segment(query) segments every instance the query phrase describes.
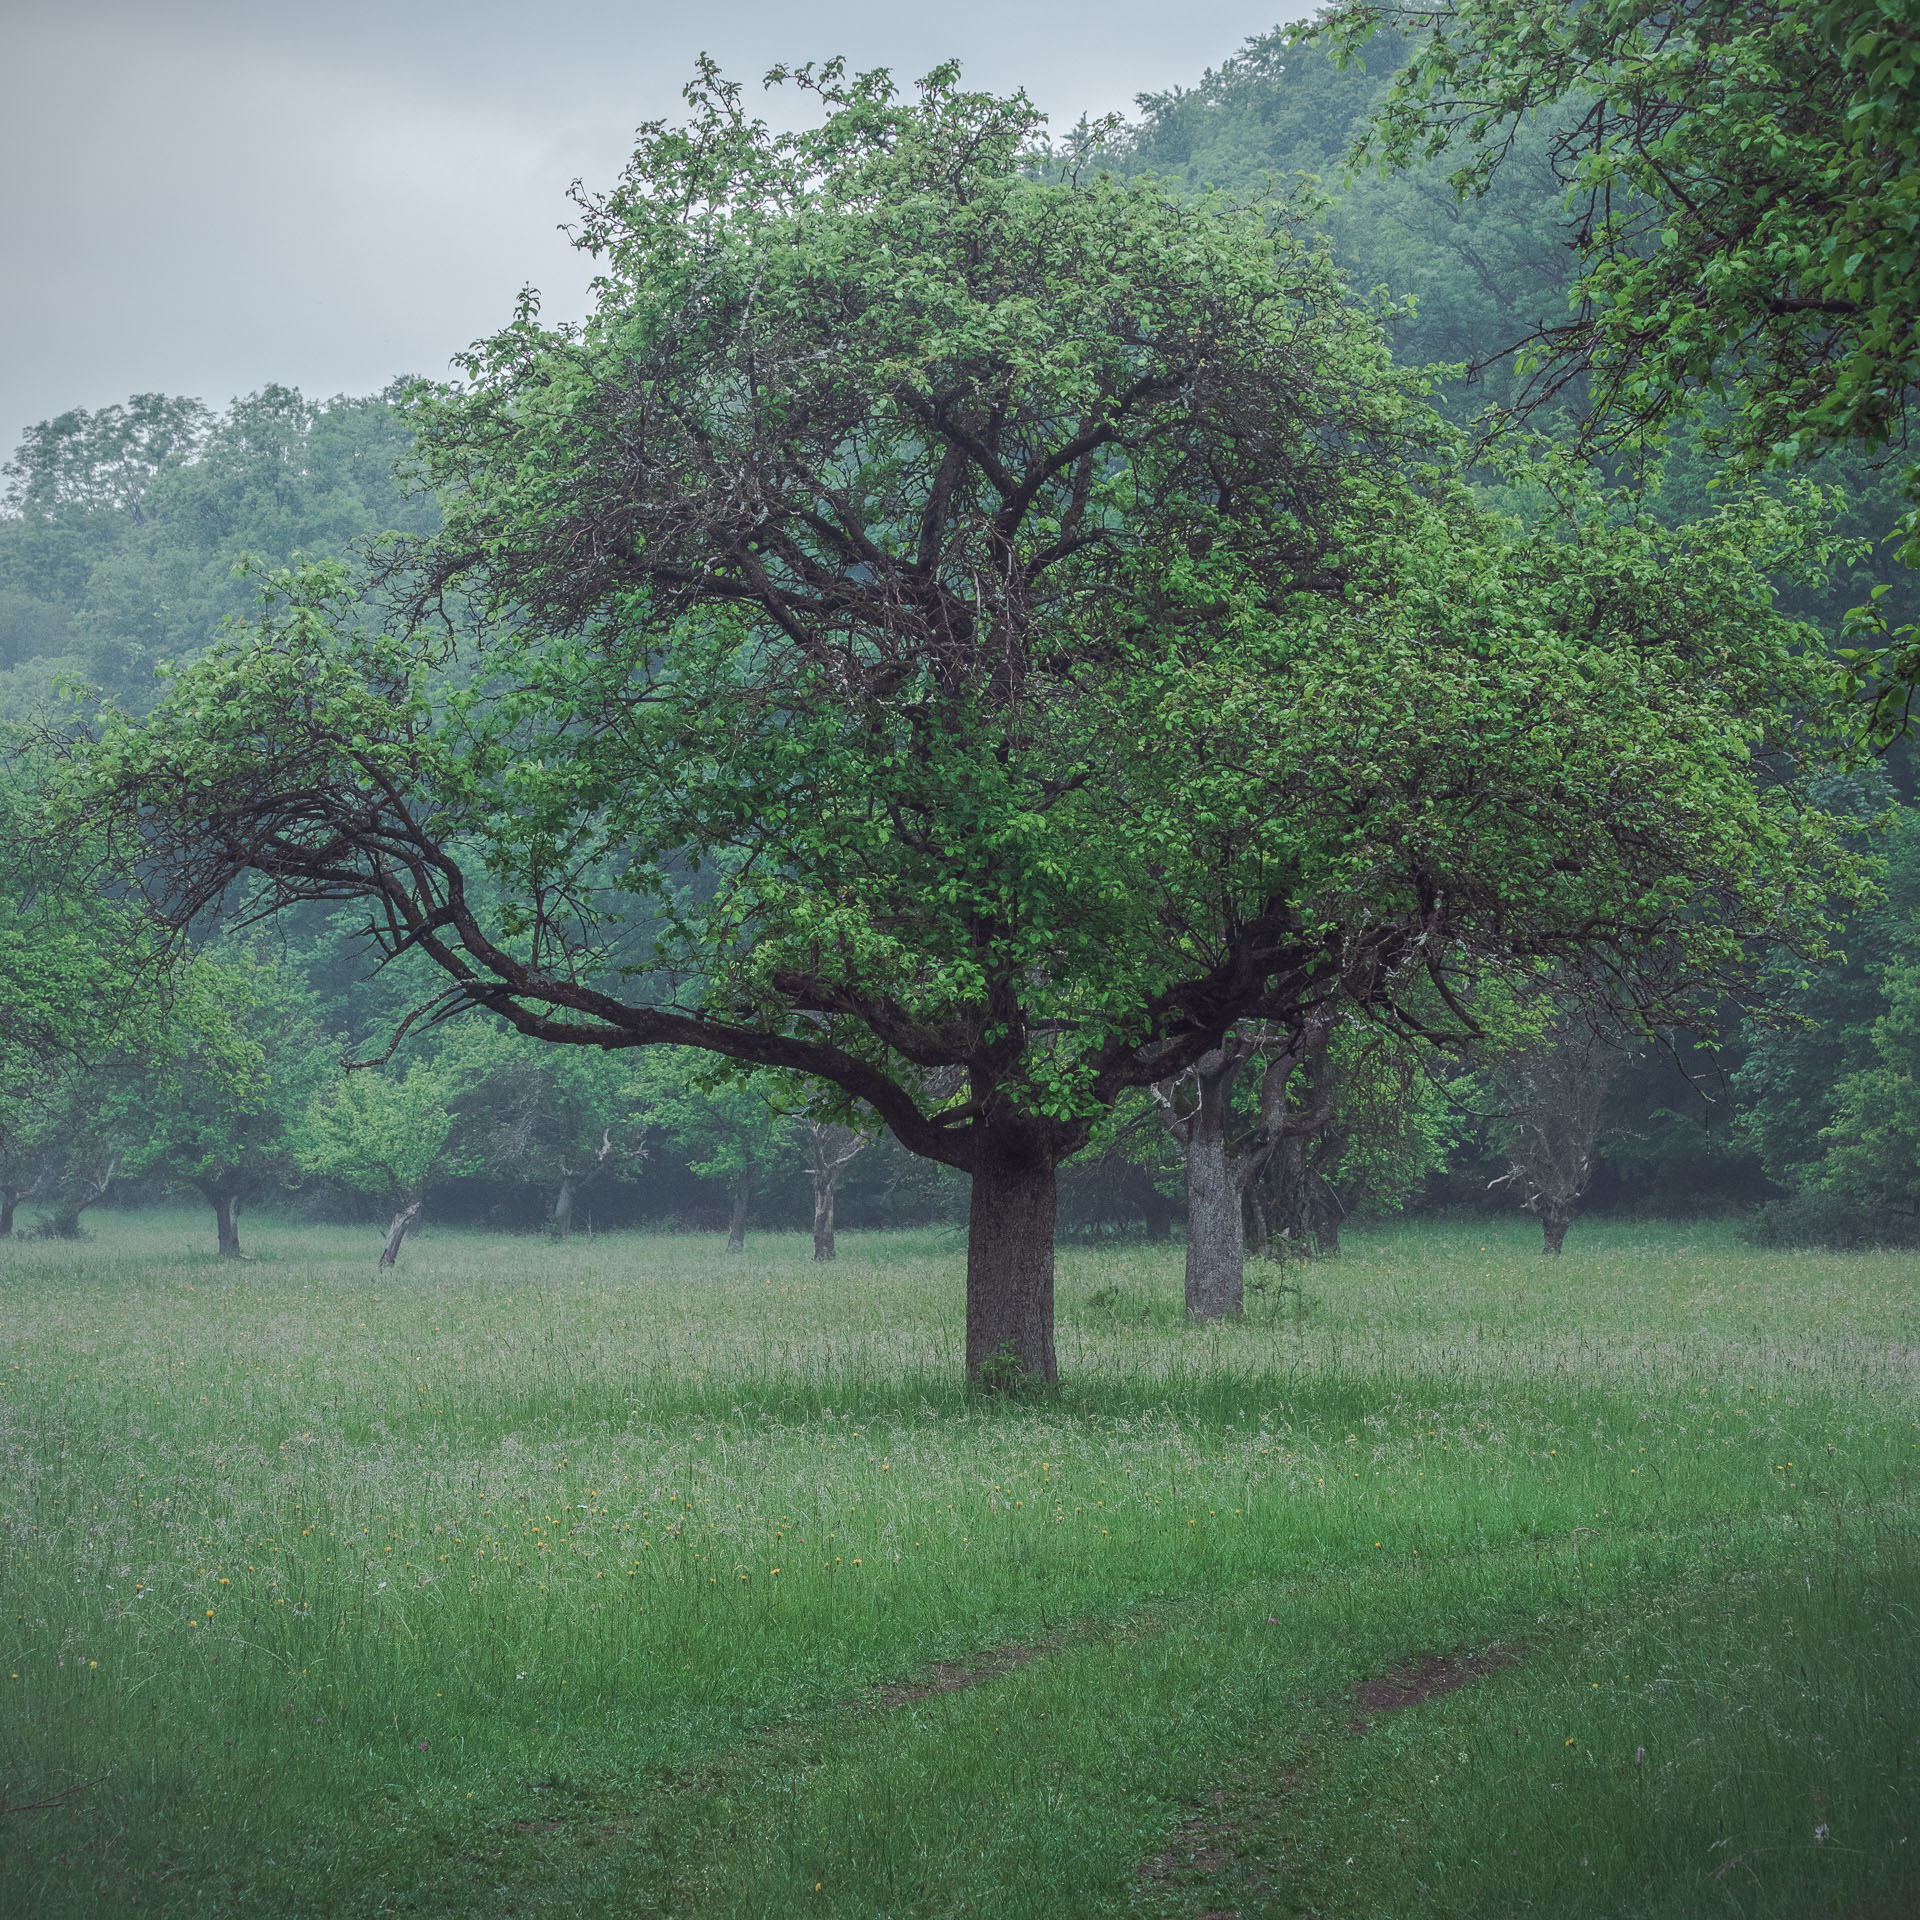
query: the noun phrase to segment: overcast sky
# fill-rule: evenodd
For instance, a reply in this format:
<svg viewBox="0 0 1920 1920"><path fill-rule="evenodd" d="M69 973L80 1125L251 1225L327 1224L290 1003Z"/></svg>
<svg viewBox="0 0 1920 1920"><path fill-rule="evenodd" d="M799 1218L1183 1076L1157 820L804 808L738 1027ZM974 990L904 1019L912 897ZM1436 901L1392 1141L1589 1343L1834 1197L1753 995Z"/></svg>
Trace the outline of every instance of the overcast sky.
<svg viewBox="0 0 1920 1920"><path fill-rule="evenodd" d="M907 78L957 56L972 83L1004 90L1023 84L1062 129L1083 113L1129 108L1136 93L1191 82L1281 15L1306 10L1294 0L978 0L933 10L869 0L714 5L617 0L334 0L298 9L268 0L0 0L0 447L11 448L25 425L74 405L98 406L145 389L195 394L215 404L274 379L320 394L371 391L399 372L441 374L456 349L505 319L518 286L532 282L555 317L579 312L586 273L557 229L569 180L608 183L627 154L638 121L673 114L696 53L710 51L780 118L784 96L760 96L757 82L769 65L843 53L857 66L888 66Z"/></svg>

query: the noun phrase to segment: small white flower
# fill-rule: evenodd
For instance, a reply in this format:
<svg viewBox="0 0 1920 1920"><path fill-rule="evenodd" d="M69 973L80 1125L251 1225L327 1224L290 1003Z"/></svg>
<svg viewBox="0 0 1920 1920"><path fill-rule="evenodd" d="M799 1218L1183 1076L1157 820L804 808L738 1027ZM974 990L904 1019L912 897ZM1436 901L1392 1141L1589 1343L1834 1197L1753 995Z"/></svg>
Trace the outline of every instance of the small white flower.
<svg viewBox="0 0 1920 1920"><path fill-rule="evenodd" d="M1825 1823L1819 1823L1814 1830L1813 1837L1816 1844L1824 1842L1829 1836L1829 1826Z"/></svg>

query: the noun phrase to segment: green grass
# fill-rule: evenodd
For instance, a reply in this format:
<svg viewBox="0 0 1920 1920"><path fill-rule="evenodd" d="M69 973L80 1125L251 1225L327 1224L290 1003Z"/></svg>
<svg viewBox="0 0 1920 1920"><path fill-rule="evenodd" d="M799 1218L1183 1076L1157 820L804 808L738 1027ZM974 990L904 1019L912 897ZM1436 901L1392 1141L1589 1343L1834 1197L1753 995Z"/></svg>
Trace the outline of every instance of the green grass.
<svg viewBox="0 0 1920 1920"><path fill-rule="evenodd" d="M1557 1264L1525 1227L1378 1232L1226 1329L1183 1326L1174 1248L1063 1252L1059 1395L998 1403L958 1385L961 1249L951 1233L845 1236L839 1264L816 1270L804 1238L762 1238L731 1262L711 1239L629 1236L570 1244L432 1233L376 1281L368 1233L253 1223L249 1266L218 1267L199 1216L108 1216L85 1244L0 1247L0 1520L6 1525L0 1910L25 1914L820 1915L1889 1915L1920 1912L1920 1839L1909 1845L1920 1735L1917 1268L1910 1256L1758 1254L1718 1230L1581 1227ZM1493 1646L1507 1659L1479 1683L1358 1732L1351 1686L1427 1653ZM1016 1641L1041 1654L972 1688L889 1705L881 1686Z"/></svg>

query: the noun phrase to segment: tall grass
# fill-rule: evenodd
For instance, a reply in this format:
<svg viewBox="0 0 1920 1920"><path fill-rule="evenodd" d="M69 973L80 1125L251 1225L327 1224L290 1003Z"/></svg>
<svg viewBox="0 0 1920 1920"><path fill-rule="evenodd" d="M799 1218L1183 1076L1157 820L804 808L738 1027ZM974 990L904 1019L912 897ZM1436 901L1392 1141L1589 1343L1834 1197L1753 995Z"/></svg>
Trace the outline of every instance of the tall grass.
<svg viewBox="0 0 1920 1920"><path fill-rule="evenodd" d="M1920 1447L1915 1265L1909 1256L1756 1254L1711 1230L1583 1230L1556 1264L1521 1229L1382 1232L1222 1329L1181 1323L1177 1251L1160 1247L1063 1253L1059 1395L982 1401L959 1384L961 1248L948 1233L844 1236L841 1262L816 1269L803 1238L761 1240L730 1262L713 1241L631 1235L568 1244L430 1234L376 1281L364 1232L256 1224L250 1266L218 1267L194 1216L112 1216L89 1243L0 1248L0 1518L8 1526L5 1744L0 1901L33 1914L499 1912L1103 1913L1194 1910L1185 1879L1140 1872L1211 1791L1247 1800L1216 1876L1247 1912L1480 1912L1493 1900L1600 1900L1586 1911L1792 1911L1808 1889L1875 1901L1916 1883L1899 1845L1915 1727L1911 1483ZM1410 1654L1493 1639L1527 1655L1477 1689L1355 1738L1344 1688ZM1765 1718L1782 1789L1693 1778L1686 1753L1718 1754L1712 1672ZM1703 1808L1731 1794L1750 1844L1683 1865L1627 1837L1648 1806ZM1016 1639L1051 1652L981 1687L887 1710L871 1688ZM1797 1707L1771 1608L1798 1581L1826 1664ZM1563 1756L1589 1749L1617 1769L1628 1724L1662 1728L1613 1803ZM1534 1746L1587 1666L1588 1715L1531 1788ZM1665 1908L1593 1862L1625 1856ZM1291 1821L1299 1838L1282 1871L1261 1865ZM1501 1827L1506 1854L1453 1840ZM1436 1727L1470 1760L1433 1762Z"/></svg>

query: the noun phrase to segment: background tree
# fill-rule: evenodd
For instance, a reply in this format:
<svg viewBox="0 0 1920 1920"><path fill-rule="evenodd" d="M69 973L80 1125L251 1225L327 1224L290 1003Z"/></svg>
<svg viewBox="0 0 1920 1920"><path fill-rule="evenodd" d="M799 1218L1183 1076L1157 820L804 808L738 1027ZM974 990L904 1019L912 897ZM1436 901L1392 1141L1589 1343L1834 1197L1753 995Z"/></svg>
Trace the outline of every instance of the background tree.
<svg viewBox="0 0 1920 1920"><path fill-rule="evenodd" d="M697 1053L660 1052L647 1057L638 1068L638 1107L648 1125L681 1151L694 1175L725 1183L729 1195L728 1252L743 1252L756 1193L767 1170L787 1152L794 1126L788 1114L773 1104L764 1090L737 1077L716 1078L711 1061Z"/></svg>
<svg viewBox="0 0 1920 1920"><path fill-rule="evenodd" d="M1491 516L1427 465L1437 433L1291 206L1182 199L1150 181L1027 175L1033 111L931 75L913 101L828 69L821 126L774 136L709 72L685 129L649 128L621 186L583 204L582 237L603 259L596 314L580 332L544 330L529 309L473 355L462 387L420 393L413 416L448 522L384 574L385 625L337 570L304 575L280 615L186 673L148 727L109 722L91 791L139 836L143 874L182 921L253 873L272 904L369 896L378 939L442 968L448 994L561 1044L690 1046L746 1066L823 1079L872 1110L907 1148L970 1174L967 1364L1051 1377L1055 1173L1124 1094L1185 1070L1248 1019L1295 1031L1334 988L1389 1023L1409 968L1525 967L1605 947L1616 992L1645 1010L1678 1006L1741 967L1750 939L1802 936L1842 858L1797 792L1783 702L1808 690L1803 637L1773 610L1765 575L1804 543L1791 512L1757 499L1681 537L1591 498L1531 531ZM606 969L609 920L637 895L664 915L650 974ZM477 605L498 617L480 634L443 615ZM965 1076L951 1100L924 1094L940 1067Z"/></svg>
<svg viewBox="0 0 1920 1920"><path fill-rule="evenodd" d="M1525 1209L1539 1214L1543 1230L1543 1253L1557 1256L1594 1170L1594 1153L1609 1087L1625 1056L1619 1041L1576 1014L1554 1019L1513 1059L1494 1070L1493 1081L1508 1135L1510 1167L1499 1183L1511 1185Z"/></svg>
<svg viewBox="0 0 1920 1920"><path fill-rule="evenodd" d="M1439 1083L1447 1060L1403 1035L1362 1022L1337 1021L1299 1099L1300 1109L1246 1195L1256 1249L1274 1259L1289 1253L1328 1256L1338 1254L1342 1223L1350 1217L1396 1213L1444 1161L1452 1140L1447 1094ZM1485 1006L1475 1010L1485 1046L1489 1021Z"/></svg>
<svg viewBox="0 0 1920 1920"><path fill-rule="evenodd" d="M284 565L299 555L337 555L389 528L424 531L435 522L432 500L407 496L394 472L408 448L408 430L386 394L315 402L284 386L269 386L215 414L193 399L151 393L94 412L78 408L30 429L3 471L9 484L0 500L0 712L43 708L52 697L50 666L86 679L137 711L152 703L161 663L192 659L217 635L224 619L251 611L258 595L242 564Z"/></svg>
<svg viewBox="0 0 1920 1920"><path fill-rule="evenodd" d="M416 1058L401 1072L363 1070L345 1074L317 1096L305 1115L295 1155L302 1170L328 1177L351 1190L380 1199L392 1213L377 1265L382 1271L394 1267L405 1238L421 1216L427 1182L445 1154L456 1123L454 1104L460 1089L453 1075L433 1060Z"/></svg>
<svg viewBox="0 0 1920 1920"><path fill-rule="evenodd" d="M840 1177L851 1161L871 1144L869 1137L844 1124L803 1115L796 1123L806 1143L813 1194L813 1257L816 1262L831 1262L837 1257L835 1234L835 1203Z"/></svg>
<svg viewBox="0 0 1920 1920"><path fill-rule="evenodd" d="M1187 1208L1185 1299L1189 1319L1238 1318L1244 1307L1245 1220L1250 1192L1277 1152L1323 1127L1333 1114L1326 1058L1337 1009L1329 1006L1315 1010L1297 1034L1281 1035L1259 1026L1235 1030L1181 1075L1156 1084L1154 1091L1165 1125L1183 1151ZM1252 1113L1235 1114L1234 1093L1245 1070L1257 1061L1262 1066ZM1305 1104L1296 1106L1290 1098L1298 1072L1305 1086Z"/></svg>
<svg viewBox="0 0 1920 1920"><path fill-rule="evenodd" d="M337 1052L319 1033L303 983L262 954L240 950L219 958L200 958L177 991L164 1046L152 1069L120 1089L114 1123L127 1142L121 1168L130 1175L159 1174L195 1189L214 1211L219 1257L242 1258L238 1219L242 1205L293 1173L300 1122L323 1082L337 1072Z"/></svg>
<svg viewBox="0 0 1920 1920"><path fill-rule="evenodd" d="M631 1057L536 1047L495 1022L483 1028L467 1021L468 1032L454 1035L442 1060L469 1084L459 1101L466 1161L493 1173L507 1173L537 1181L553 1194L547 1222L554 1238L571 1236L577 1202L609 1168L642 1156L650 1124L643 1114L644 1097Z"/></svg>

